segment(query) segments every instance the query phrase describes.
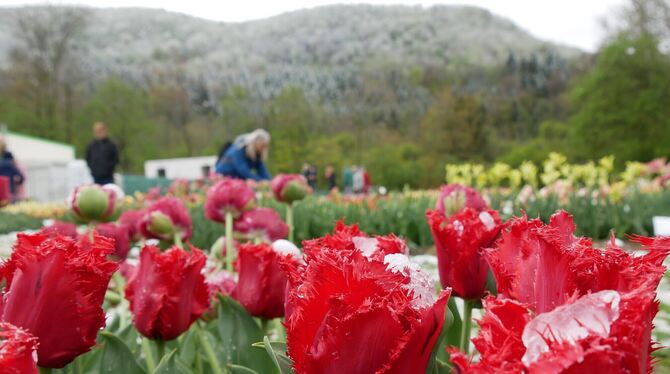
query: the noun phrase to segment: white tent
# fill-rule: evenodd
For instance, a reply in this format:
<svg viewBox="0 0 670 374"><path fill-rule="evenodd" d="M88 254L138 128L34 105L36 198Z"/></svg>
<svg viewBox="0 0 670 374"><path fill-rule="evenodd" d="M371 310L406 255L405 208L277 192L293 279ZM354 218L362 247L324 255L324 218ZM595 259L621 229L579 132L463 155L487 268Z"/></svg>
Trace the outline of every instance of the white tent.
<svg viewBox="0 0 670 374"><path fill-rule="evenodd" d="M24 197L39 201L55 201L64 200L73 188L79 185L92 182L89 171L84 160L75 160L75 149L72 145L66 144L13 132L6 132L3 136L7 145L7 149L14 155L14 159L26 175Z"/></svg>

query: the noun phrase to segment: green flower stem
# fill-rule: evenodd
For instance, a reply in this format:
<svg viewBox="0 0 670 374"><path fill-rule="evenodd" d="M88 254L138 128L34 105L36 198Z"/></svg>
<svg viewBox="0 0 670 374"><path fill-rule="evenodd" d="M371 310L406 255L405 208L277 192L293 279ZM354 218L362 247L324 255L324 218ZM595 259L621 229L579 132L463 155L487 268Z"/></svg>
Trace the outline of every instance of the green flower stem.
<svg viewBox="0 0 670 374"><path fill-rule="evenodd" d="M233 250L234 252L233 243L233 217L232 212L227 211L225 215L225 223L226 245L226 270L232 273L233 269Z"/></svg>
<svg viewBox="0 0 670 374"><path fill-rule="evenodd" d="M39 370L41 374L51 374L52 372L52 368L44 368L40 367Z"/></svg>
<svg viewBox="0 0 670 374"><path fill-rule="evenodd" d="M165 354L165 351L166 341L160 339L156 339L155 342L157 350L157 361L160 362Z"/></svg>
<svg viewBox="0 0 670 374"><path fill-rule="evenodd" d="M216 357L216 355L207 337L203 332L201 327L198 324L196 327L199 340L212 369L214 374L223 374L221 367Z"/></svg>
<svg viewBox="0 0 670 374"><path fill-rule="evenodd" d="M142 339L142 350L144 354L147 367L147 372L150 374L154 373L156 367L156 363L153 356L149 343L149 339L144 337Z"/></svg>
<svg viewBox="0 0 670 374"><path fill-rule="evenodd" d="M125 280L121 274L117 270L112 276L116 287L116 291L117 291L120 297L120 303L123 304L126 302L124 298L125 292ZM121 308L119 313L120 319L120 327L123 328L126 326L126 317L125 312L126 308Z"/></svg>
<svg viewBox="0 0 670 374"><path fill-rule="evenodd" d="M175 233L173 239L174 237L174 244L179 248L184 249L184 247L180 233Z"/></svg>
<svg viewBox="0 0 670 374"><path fill-rule="evenodd" d="M469 353L470 338L472 317L472 311L474 302L469 300L464 300L464 312L462 321L462 325L460 347L461 351L467 354Z"/></svg>
<svg viewBox="0 0 670 374"><path fill-rule="evenodd" d="M294 241L294 230L293 209L293 203L289 203L291 204L287 204L286 215L286 219L289 230L288 240L293 243Z"/></svg>
<svg viewBox="0 0 670 374"><path fill-rule="evenodd" d="M88 227L88 238L91 244L95 243L94 242L94 235L95 225L91 222L89 222Z"/></svg>
<svg viewBox="0 0 670 374"><path fill-rule="evenodd" d="M264 335L268 335L269 329L271 325L270 326L270 322L273 320L269 320L264 318L260 318L261 329L262 329Z"/></svg>

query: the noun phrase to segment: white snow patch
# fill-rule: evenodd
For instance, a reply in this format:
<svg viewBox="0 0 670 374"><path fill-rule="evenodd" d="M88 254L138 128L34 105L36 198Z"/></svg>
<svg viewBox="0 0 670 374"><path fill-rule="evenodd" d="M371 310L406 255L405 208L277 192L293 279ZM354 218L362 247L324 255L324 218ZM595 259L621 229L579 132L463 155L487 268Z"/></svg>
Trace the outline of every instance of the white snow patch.
<svg viewBox="0 0 670 374"><path fill-rule="evenodd" d="M422 309L433 305L436 300L435 289L433 281L430 275L422 269L420 265L411 262L409 257L403 254L395 253L397 254L389 254L384 257L384 262L387 266L387 270L395 273L399 273L409 277L409 283L405 285L406 290L413 295L412 306L417 309Z"/></svg>

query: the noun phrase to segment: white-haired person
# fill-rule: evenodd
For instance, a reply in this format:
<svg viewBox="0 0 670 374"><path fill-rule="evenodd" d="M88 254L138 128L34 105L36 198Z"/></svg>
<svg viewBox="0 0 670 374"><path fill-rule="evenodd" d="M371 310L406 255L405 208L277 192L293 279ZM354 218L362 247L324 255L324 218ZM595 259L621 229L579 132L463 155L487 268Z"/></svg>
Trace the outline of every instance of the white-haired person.
<svg viewBox="0 0 670 374"><path fill-rule="evenodd" d="M216 166L217 173L230 177L241 179L251 179L257 181L270 180L271 176L265 164L270 143L270 134L265 130L261 129L257 129L249 133L238 136L235 140L232 146L227 149L225 153Z"/></svg>

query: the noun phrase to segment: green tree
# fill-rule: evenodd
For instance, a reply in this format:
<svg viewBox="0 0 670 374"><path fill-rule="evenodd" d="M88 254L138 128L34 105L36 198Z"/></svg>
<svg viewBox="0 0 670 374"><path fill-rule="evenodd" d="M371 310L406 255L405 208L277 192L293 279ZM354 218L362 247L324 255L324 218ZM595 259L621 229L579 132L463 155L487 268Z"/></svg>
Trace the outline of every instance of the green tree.
<svg viewBox="0 0 670 374"><path fill-rule="evenodd" d="M657 156L667 156L670 152L670 73L670 58L659 51L659 43L653 36L647 34L633 38L624 35L600 51L596 67L581 81L574 87L571 96L576 112L570 119L573 156L579 159L592 159L614 153L620 166L627 160L648 160Z"/></svg>
<svg viewBox="0 0 670 374"><path fill-rule="evenodd" d="M156 155L156 145L153 140L157 130L156 125L149 119L149 101L145 92L138 87L127 83L117 78L110 78L100 85L81 112L79 122L82 129L78 148L82 151L89 140L89 128L92 123L98 121L104 122L108 125L111 137L117 144L119 148L121 167L124 171L141 171L143 167L143 161Z"/></svg>

